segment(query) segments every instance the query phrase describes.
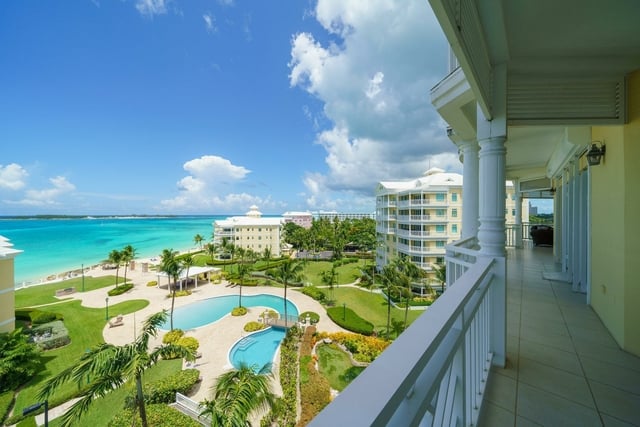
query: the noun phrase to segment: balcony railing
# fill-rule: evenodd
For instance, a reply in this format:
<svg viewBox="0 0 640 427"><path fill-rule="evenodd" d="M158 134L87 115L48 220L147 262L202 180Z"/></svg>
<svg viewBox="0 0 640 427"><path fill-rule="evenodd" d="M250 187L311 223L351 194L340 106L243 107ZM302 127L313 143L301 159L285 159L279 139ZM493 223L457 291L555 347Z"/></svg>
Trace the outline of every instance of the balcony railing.
<svg viewBox="0 0 640 427"><path fill-rule="evenodd" d="M505 284L494 273L496 259L488 257L477 257L475 261L439 299L404 332L328 406L311 422L309 426L347 425L352 426L436 426L476 425L493 356L491 351L493 336L495 330L493 312L505 309L494 303L494 287Z"/></svg>
<svg viewBox="0 0 640 427"><path fill-rule="evenodd" d="M458 241L446 246L446 274L447 278L446 282L447 286L451 285L457 281L477 260L477 242L476 238L470 238Z"/></svg>

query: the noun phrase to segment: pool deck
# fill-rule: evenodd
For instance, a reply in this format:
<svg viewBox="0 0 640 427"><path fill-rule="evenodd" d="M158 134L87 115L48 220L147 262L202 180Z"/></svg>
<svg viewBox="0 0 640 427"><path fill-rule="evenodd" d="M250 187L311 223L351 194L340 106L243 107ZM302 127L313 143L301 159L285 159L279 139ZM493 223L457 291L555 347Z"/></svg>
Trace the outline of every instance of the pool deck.
<svg viewBox="0 0 640 427"><path fill-rule="evenodd" d="M247 334L243 330L244 324L253 320L257 321L265 308L251 307L245 316L235 317L228 315L211 324L185 331L187 336L194 336L200 343L199 351L202 355L192 366L201 372L202 381L190 398L196 401L201 401L211 396L211 389L219 375L232 368L228 359L228 353L235 342ZM114 318L120 314L114 306L121 302L134 299L145 299L151 303L139 312L123 315L123 326L110 327L106 324L102 334L106 342L121 346L133 341L139 332L145 319L151 315L164 309L171 310L171 300L166 285L160 288L145 286L149 281L158 280L155 272L142 273L139 269L133 271L129 270L126 277L136 285L132 290L122 295L109 297L109 318ZM345 331L326 317L326 311L321 304L290 287L286 297L297 306L298 312L313 311L321 315L317 325L318 331ZM228 283L212 284L201 282L196 289L191 286L192 295L175 299L175 308L203 299L226 295L238 295L238 287L229 287ZM94 291L72 294L73 298L81 300L83 306L99 308L105 308L106 289L102 288ZM269 294L283 297L283 288L259 287L243 287L243 296L262 294ZM114 271L93 270L87 274L95 276L114 275ZM160 346L163 333L151 341L150 347ZM279 396L282 392L278 381L274 381L273 386L274 392ZM272 371L277 375L278 369L277 364Z"/></svg>

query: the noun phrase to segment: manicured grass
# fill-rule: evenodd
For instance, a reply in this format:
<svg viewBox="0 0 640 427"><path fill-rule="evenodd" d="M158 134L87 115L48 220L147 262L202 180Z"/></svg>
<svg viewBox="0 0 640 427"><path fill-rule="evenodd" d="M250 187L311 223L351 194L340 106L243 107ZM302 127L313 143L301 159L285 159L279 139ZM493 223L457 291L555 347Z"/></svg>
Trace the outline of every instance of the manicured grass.
<svg viewBox="0 0 640 427"><path fill-rule="evenodd" d="M319 370L322 375L327 378L332 388L336 390L341 391L365 368L353 366L347 354L335 345L321 345L316 348L318 359Z"/></svg>
<svg viewBox="0 0 640 427"><path fill-rule="evenodd" d="M304 283L308 282L316 286L324 286L321 275L323 271L330 271L332 267L332 263L328 261L307 261L304 266ZM353 283L360 274L360 269L364 268L368 260L360 260L356 263L346 264L336 268L336 271L338 275L337 280L338 285L343 284L348 284Z"/></svg>
<svg viewBox="0 0 640 427"><path fill-rule="evenodd" d="M19 412L23 408L36 402L36 396L42 383L47 379L65 369L79 359L87 349L104 341L102 335L102 331L106 323L105 316L105 310L101 308L89 308L81 306L81 301L76 300L68 302L40 308L44 311L60 313L64 316L64 322L71 339L71 345L41 353L46 367L36 375L21 391L17 397L15 407ZM142 309L150 303L146 300L131 300L109 306L113 313L127 314ZM67 384L52 396L51 400L65 399L72 396L77 389L74 384ZM133 329L131 329L132 336L133 340Z"/></svg>
<svg viewBox="0 0 640 427"><path fill-rule="evenodd" d="M44 304L57 303L64 299L55 298L56 290L72 287L75 287L76 292L82 292L82 277L78 277L67 280L49 284L33 286L16 290L15 295L15 304L16 308L31 307ZM84 291L86 292L105 287L111 287L115 285L115 275L113 276L91 277L85 275L84 284ZM117 282L123 283L123 279L120 275Z"/></svg>
<svg viewBox="0 0 640 427"><path fill-rule="evenodd" d="M377 331L386 327L387 317L387 301L380 293L374 293L354 287L338 287L334 289L335 306L341 306L344 304L355 312L364 319L374 324L374 330ZM391 318L397 320L404 321L404 310L399 309L392 307L391 312ZM422 310L409 310L408 315L408 323L410 324L425 311Z"/></svg>

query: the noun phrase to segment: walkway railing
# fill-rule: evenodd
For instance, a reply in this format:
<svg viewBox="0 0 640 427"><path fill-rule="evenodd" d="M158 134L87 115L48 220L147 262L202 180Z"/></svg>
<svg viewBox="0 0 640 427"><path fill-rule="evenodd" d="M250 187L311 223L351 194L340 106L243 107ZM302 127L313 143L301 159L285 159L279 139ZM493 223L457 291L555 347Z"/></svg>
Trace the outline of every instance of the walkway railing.
<svg viewBox="0 0 640 427"><path fill-rule="evenodd" d="M476 238L472 237L467 239L458 241L446 246L446 283L447 287L451 286L454 283L477 261L477 242Z"/></svg>
<svg viewBox="0 0 640 427"><path fill-rule="evenodd" d="M476 425L493 356L490 350L493 330L492 312L505 309L493 303L493 287L500 284L500 279L494 275L495 258L478 257L443 295L403 333L329 405L311 422L310 426L344 425L355 426L442 426L463 426Z"/></svg>
<svg viewBox="0 0 640 427"><path fill-rule="evenodd" d="M182 412L190 416L198 421L202 424L206 426L211 426L210 416L199 416L205 408L197 402L196 402L180 393L177 392L176 395L175 407Z"/></svg>

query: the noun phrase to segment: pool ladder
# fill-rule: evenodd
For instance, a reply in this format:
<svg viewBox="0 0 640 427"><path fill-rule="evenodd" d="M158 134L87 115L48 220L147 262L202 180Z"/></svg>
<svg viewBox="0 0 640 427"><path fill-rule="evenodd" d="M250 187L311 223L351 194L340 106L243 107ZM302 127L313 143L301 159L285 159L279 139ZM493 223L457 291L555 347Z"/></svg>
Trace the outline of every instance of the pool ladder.
<svg viewBox="0 0 640 427"><path fill-rule="evenodd" d="M249 336L241 339L238 345L238 348L241 350L245 350L249 347L254 343L256 342L256 339L253 338Z"/></svg>

